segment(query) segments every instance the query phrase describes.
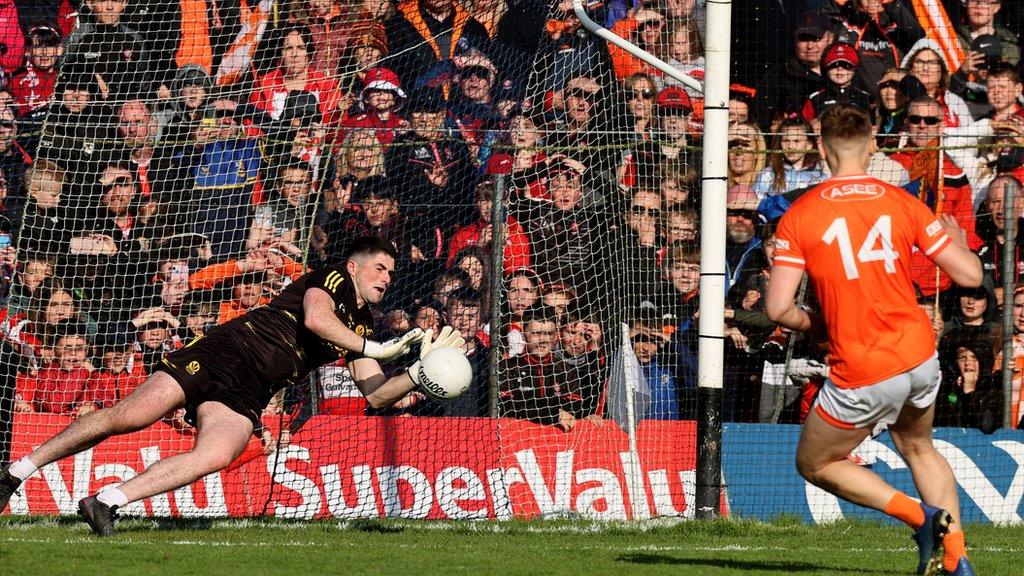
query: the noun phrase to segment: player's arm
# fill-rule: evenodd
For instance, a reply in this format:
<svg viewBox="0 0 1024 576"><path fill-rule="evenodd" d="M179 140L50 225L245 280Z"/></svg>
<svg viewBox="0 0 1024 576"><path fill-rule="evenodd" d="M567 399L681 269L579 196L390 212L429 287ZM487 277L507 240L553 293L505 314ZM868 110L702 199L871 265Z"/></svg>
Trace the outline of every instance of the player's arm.
<svg viewBox="0 0 1024 576"><path fill-rule="evenodd" d="M335 313L335 300L323 289L313 287L306 290L303 299L305 326L320 337L346 350L379 360L390 360L408 353L411 346L422 339L422 331L418 329L411 330L401 337L382 343L367 339L357 334L340 320Z"/></svg>
<svg viewBox="0 0 1024 576"><path fill-rule="evenodd" d="M394 404L419 386L418 376L420 363L432 350L442 347L451 347L463 351L465 342L459 331L445 326L435 340L431 329L421 335L419 360L415 362L406 370L400 374L389 379L385 377L379 363L372 358L362 358L354 360L349 363L350 372L356 385L373 408L385 408Z"/></svg>
<svg viewBox="0 0 1024 576"><path fill-rule="evenodd" d="M938 253L930 259L957 284L964 287L979 287L983 279L983 271L979 258L968 247L966 233L952 216L944 214L939 217L945 232L951 240L950 244L944 248L940 248Z"/></svg>
<svg viewBox="0 0 1024 576"><path fill-rule="evenodd" d="M792 330L805 331L812 329L813 319L809 313L796 305L795 300L804 273L802 269L789 266L781 266L775 265L771 270L765 302L765 311L770 320L779 325Z"/></svg>
<svg viewBox="0 0 1024 576"><path fill-rule="evenodd" d="M406 370L389 379L385 377L379 363L371 358L360 358L349 363L349 369L355 383L371 407L377 409L390 407L418 386Z"/></svg>

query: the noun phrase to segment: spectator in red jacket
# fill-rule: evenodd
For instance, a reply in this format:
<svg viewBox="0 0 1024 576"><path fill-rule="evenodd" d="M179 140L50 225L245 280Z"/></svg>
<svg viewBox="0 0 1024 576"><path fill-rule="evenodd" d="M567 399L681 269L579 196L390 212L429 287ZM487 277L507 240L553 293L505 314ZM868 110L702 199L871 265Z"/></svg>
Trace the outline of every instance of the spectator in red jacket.
<svg viewBox="0 0 1024 576"><path fill-rule="evenodd" d="M485 251L490 252L493 235L491 220L495 180L486 180L475 187L475 205L480 218L474 223L456 227L452 235L446 266L450 267L455 264L456 255L464 249L471 246L479 246ZM506 222L507 226L505 230L503 266L504 272L508 273L515 269L531 266L531 253L529 240L522 227L515 218L509 216Z"/></svg>
<svg viewBox="0 0 1024 576"><path fill-rule="evenodd" d="M38 112L45 114L45 110L53 96L57 75L57 62L63 54L62 37L59 31L47 26L40 26L32 30L29 35L30 46L28 52L29 60L27 65L14 73L11 80L10 89L17 105L17 116L24 118Z"/></svg>
<svg viewBox="0 0 1024 576"><path fill-rule="evenodd" d="M103 405L103 399L98 397L88 386L88 380L92 369L87 360L89 355L90 347L86 334L85 326L74 321L64 321L57 326L51 340L54 353L54 362L48 366L39 371L32 390L23 390L23 398L29 402L34 412L71 415L77 417L97 409Z"/></svg>
<svg viewBox="0 0 1024 576"><path fill-rule="evenodd" d="M509 376L502 379L499 390L499 407L502 416L528 420L540 424L556 426L568 432L576 425L576 417L566 409L571 404L563 395L556 377L553 353L557 334L557 327L553 311L542 305L529 309L524 316L525 355L506 359L502 363L500 373Z"/></svg>
<svg viewBox="0 0 1024 576"><path fill-rule="evenodd" d="M360 94L359 101L352 109L344 114L341 123L345 133L353 129L365 129L373 131L381 145L386 147L393 142L399 130L408 127L408 122L397 114L406 100L406 94L401 87L399 77L391 70L380 66L367 71L363 80L364 86Z"/></svg>
<svg viewBox="0 0 1024 576"><path fill-rule="evenodd" d="M102 407L109 407L122 400L142 384L146 378L146 372L141 362L135 362L133 344L125 330L103 335L97 339L97 353L101 358L101 366L89 375L87 386L94 394L97 402L102 403Z"/></svg>
<svg viewBox="0 0 1024 576"><path fill-rule="evenodd" d="M932 150L901 149L890 156L909 171L911 180L917 182L918 197L937 213L952 215L966 232L968 244L972 250L977 250L983 243L976 233L971 186L966 175L948 156L940 159L939 152ZM937 146L945 124L945 116L941 105L931 96L919 96L910 102L906 121L909 147L927 148ZM937 291L935 268L923 254L916 253L912 256L911 269L912 278L923 295L930 296ZM951 285L950 279L943 274L937 288L943 291ZM939 174L940 164L943 170Z"/></svg>
<svg viewBox="0 0 1024 576"><path fill-rule="evenodd" d="M334 124L339 116L337 110L340 94L336 79L310 67L310 58L313 51L313 47L309 29L296 26L284 30L280 37L280 58L278 66L258 80L257 87L252 94L251 103L263 110L276 120L281 118L289 91L306 91L317 95L318 105L324 124Z"/></svg>

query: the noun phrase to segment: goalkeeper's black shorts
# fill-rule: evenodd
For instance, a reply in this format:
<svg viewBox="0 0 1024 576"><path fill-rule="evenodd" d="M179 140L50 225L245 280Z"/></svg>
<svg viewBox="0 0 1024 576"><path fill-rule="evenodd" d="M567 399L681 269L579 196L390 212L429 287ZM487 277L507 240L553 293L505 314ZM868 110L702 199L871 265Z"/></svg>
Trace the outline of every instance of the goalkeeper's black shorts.
<svg viewBox="0 0 1024 576"><path fill-rule="evenodd" d="M280 388L260 377L241 351L238 339L246 337L244 323L230 322L211 331L188 346L167 354L155 368L171 375L183 389L185 396L186 421L195 426L198 407L205 402L212 401L222 403L233 411L249 419L257 429L261 426L260 417L276 390Z"/></svg>

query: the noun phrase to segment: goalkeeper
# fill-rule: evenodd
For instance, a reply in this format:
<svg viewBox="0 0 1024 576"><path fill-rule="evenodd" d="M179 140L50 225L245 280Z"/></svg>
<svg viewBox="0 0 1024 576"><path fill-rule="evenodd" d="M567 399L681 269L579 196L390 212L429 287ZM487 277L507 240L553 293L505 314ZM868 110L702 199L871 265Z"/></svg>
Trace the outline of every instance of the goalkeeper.
<svg viewBox="0 0 1024 576"><path fill-rule="evenodd" d="M417 387L418 362L396 377L385 378L379 362L398 359L419 342L421 359L433 348L449 346L462 349L464 341L458 332L446 327L432 343L432 332L416 329L383 344L372 340L372 318L368 307L379 303L390 283L397 253L390 243L375 237L361 237L352 243L344 265L326 267L298 278L270 303L218 327L186 347L167 355L146 382L118 405L84 415L27 456L6 466L0 473L0 513L18 486L40 467L90 448L109 437L143 429L173 410L185 407L187 420L198 428L193 450L159 461L132 479L80 500L79 513L98 536L114 536L116 510L127 504L184 486L228 466L242 451L272 396L281 389L301 382L312 369L345 357L355 383L373 408L389 407Z"/></svg>

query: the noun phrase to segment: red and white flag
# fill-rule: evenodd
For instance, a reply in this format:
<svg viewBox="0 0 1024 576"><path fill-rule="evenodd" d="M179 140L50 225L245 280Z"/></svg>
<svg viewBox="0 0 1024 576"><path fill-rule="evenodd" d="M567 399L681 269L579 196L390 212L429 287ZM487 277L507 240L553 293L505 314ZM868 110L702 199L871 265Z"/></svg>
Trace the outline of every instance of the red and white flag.
<svg viewBox="0 0 1024 576"><path fill-rule="evenodd" d="M242 22L242 26L235 40L226 52L218 68L215 79L217 85L221 86L235 84L247 71L252 61L255 52L264 34L269 21L276 8L276 0L261 0L254 9L250 9L247 0L240 0L240 18Z"/></svg>

